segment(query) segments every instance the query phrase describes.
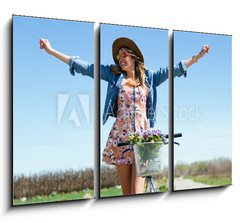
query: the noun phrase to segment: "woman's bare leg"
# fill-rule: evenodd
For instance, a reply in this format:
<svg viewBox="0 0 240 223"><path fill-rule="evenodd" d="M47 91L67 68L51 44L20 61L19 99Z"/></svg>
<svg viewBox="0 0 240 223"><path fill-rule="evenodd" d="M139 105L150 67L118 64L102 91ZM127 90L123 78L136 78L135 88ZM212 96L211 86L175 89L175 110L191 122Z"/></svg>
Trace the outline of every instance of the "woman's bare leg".
<svg viewBox="0 0 240 223"><path fill-rule="evenodd" d="M131 188L131 184L132 180L131 182L132 174L132 165L118 165L116 166L117 168L118 174L120 182L122 189L122 193L125 195L130 195L132 191Z"/></svg>
<svg viewBox="0 0 240 223"><path fill-rule="evenodd" d="M132 166L132 194L137 194L144 193L145 178L139 177L136 175L136 168L134 163Z"/></svg>

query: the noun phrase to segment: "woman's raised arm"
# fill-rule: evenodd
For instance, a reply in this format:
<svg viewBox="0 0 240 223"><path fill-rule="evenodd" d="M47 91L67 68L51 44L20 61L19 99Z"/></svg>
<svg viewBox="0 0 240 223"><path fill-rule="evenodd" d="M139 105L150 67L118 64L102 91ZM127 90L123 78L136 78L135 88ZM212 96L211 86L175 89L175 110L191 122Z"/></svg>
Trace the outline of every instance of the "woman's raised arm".
<svg viewBox="0 0 240 223"><path fill-rule="evenodd" d="M44 50L49 54L57 58L70 66L70 73L75 76L75 72L88 76L92 78L94 77L94 64L82 60L78 58L80 57L70 56L66 55L54 49L51 45L48 39L40 39L40 49ZM111 66L107 65L102 65L101 63L100 68L100 78L103 80L110 82L115 78L116 80L118 75L112 73Z"/></svg>
<svg viewBox="0 0 240 223"><path fill-rule="evenodd" d="M83 75L89 76L89 77L93 78L94 76L94 67L93 63L90 63L79 59L79 57L71 56L66 55L52 48L51 44L50 43L47 39L40 39L40 49L44 49L47 53L57 58L63 62L69 65L70 69L69 69L71 74L75 76L75 72L80 73Z"/></svg>
<svg viewBox="0 0 240 223"><path fill-rule="evenodd" d="M47 53L59 59L64 62L64 63L69 64L70 56L64 54L52 48L51 44L50 43L47 39L40 39L40 49L44 49Z"/></svg>
<svg viewBox="0 0 240 223"><path fill-rule="evenodd" d="M207 53L208 53L208 52L210 48L210 46L208 45L204 45L201 50L198 54L193 56L192 58L187 59L184 61L187 68L191 66L191 65L195 63Z"/></svg>
<svg viewBox="0 0 240 223"><path fill-rule="evenodd" d="M198 54L188 59L182 60L176 65L174 66L173 73L173 77L178 77L182 76L182 75L186 77L187 73L187 68L188 68L198 61L201 58L209 51L210 47L209 45L204 45L201 50ZM164 68L159 69L157 72L152 72L153 78L153 86L157 87L158 86L162 83L168 79L169 71L168 67Z"/></svg>

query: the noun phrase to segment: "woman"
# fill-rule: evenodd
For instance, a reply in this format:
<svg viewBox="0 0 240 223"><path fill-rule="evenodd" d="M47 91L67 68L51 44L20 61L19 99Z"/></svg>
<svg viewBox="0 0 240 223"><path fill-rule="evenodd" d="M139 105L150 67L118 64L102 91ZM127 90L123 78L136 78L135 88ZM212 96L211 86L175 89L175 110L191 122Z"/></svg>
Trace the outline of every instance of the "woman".
<svg viewBox="0 0 240 223"><path fill-rule="evenodd" d="M121 141L128 141L128 133L138 130L145 130L154 126L156 107L156 103L157 93L156 88L168 78L168 69L166 68L153 72L145 68L144 63L144 58L138 46L130 39L123 37L115 40L112 47L112 52L115 65L108 66L100 65L101 79L108 81L108 86L103 116L103 124L105 124L109 116L117 117L110 132L103 154L103 161L109 164L116 166L123 194L126 195L143 193L144 187L144 178L136 176L136 172L132 147L128 146L118 147L117 143ZM75 71L94 78L94 65L81 60L77 57L71 57L63 54L52 48L48 40L44 39L40 39L40 48L46 50L49 54L54 56L61 60L70 66L70 73L75 76ZM191 58L180 62L174 68L173 77L186 76L187 68L202 58L209 49L209 45L204 45L199 53Z"/></svg>

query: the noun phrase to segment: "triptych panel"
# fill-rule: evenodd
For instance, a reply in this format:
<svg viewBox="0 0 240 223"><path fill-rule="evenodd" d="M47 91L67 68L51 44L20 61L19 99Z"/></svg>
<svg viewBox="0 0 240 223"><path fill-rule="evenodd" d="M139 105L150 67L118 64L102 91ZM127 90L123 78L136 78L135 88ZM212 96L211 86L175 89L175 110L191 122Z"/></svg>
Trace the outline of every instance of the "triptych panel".
<svg viewBox="0 0 240 223"><path fill-rule="evenodd" d="M72 60L59 52L66 52L71 55L80 55L92 63L94 62L94 47L93 24L69 21L13 16L13 23L13 147L13 185L14 205L23 204L65 200L73 200L93 197L94 157L94 145L93 141L94 125L93 119L94 111L94 83L92 78L86 78L80 75L73 77L74 70L67 67L64 62ZM53 58L55 56L62 59L63 63Z"/></svg>
<svg viewBox="0 0 240 223"><path fill-rule="evenodd" d="M18 16L13 16L13 206L20 205L97 198L94 192L99 189L100 198L184 190L231 185L231 36L177 31L173 31L173 67L169 67L169 31L164 29L125 26L121 25L100 24L100 33L95 36L94 23ZM169 151L169 115L170 109L174 111L174 131L181 133L182 137L177 139L178 145L174 144L173 151ZM100 37L98 56L100 63L99 69L94 68L94 42ZM100 75L100 94L95 101L94 75ZM98 125L100 134L100 148L94 148L96 136L94 130ZM96 112L96 101L100 102L100 123L94 123ZM169 105L169 94L174 91L174 104ZM170 89L169 80L174 77L174 88ZM97 168L94 158L97 154L99 162L100 168ZM96 175L94 180L95 169L100 169ZM99 183L99 188L93 187Z"/></svg>
<svg viewBox="0 0 240 223"><path fill-rule="evenodd" d="M101 147L102 159L100 175L101 179L101 197L148 193L150 184L148 178L141 177L143 173L139 173L140 177L136 176L135 159L132 145L118 146L118 142L124 142L129 140L129 134L138 131L144 132L151 127L164 133L168 133L168 70L168 30L133 27L102 24L100 28L100 48L101 70L101 114L103 115L101 126ZM158 173L154 174L156 192L163 192L168 190L168 147L164 146L161 150L162 162ZM146 84L149 84L145 88L131 84L128 79L128 73L130 65L127 57L123 59L125 51L128 53L134 54L136 67L138 70L135 75L140 79L146 79ZM118 51L122 47L120 60L116 61L114 53L115 45ZM111 71L111 69L117 69L120 68L120 75ZM111 99L114 103L108 103ZM141 73L141 69L146 72ZM132 47L132 51L128 50Z"/></svg>
<svg viewBox="0 0 240 223"><path fill-rule="evenodd" d="M183 132L183 137L179 140L181 144L180 149L174 148L174 190L182 190L206 188L223 186L231 184L231 174L232 170L231 157L231 150L232 142L231 137L232 133L231 118L232 109L231 98L231 71L231 54L231 36L190 32L174 31L174 61L177 61L183 57L187 57L195 52L202 53L201 45L204 50L206 42L210 46L209 53L203 54L187 73L186 78L180 79L174 79L174 130Z"/></svg>

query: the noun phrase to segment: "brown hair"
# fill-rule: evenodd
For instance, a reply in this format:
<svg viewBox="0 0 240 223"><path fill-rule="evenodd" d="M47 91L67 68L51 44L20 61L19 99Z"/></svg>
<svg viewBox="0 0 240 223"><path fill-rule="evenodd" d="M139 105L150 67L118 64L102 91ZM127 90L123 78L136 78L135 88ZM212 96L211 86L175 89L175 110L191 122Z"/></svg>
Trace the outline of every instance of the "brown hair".
<svg viewBox="0 0 240 223"><path fill-rule="evenodd" d="M132 80L128 81L129 84L135 86L141 86L145 89L147 89L147 87L145 83L145 71L146 69L143 62L141 61L139 57L135 55L133 51L129 48L125 47L123 47L119 49L119 50L123 48L127 51L134 60L135 62L135 80ZM123 72L120 67L119 64L114 64L116 65L111 65L110 67L113 74L121 74Z"/></svg>

